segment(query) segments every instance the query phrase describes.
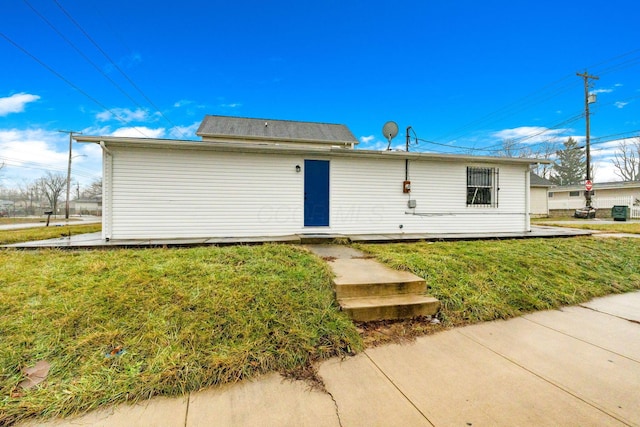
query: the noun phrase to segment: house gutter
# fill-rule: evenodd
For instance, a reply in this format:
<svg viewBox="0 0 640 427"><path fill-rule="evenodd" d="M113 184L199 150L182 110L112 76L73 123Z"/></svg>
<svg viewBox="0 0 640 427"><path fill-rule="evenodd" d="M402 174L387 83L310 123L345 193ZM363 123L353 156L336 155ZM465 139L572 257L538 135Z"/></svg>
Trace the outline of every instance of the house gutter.
<svg viewBox="0 0 640 427"><path fill-rule="evenodd" d="M140 148L151 148L171 150L195 150L250 153L261 153L347 157L390 159L457 161L464 161L476 163L521 164L550 164L550 160L540 159L516 158L481 156L470 156L451 154L410 152L402 151L380 151L355 149L335 147L309 147L289 145L281 145L270 143L230 143L203 141L189 141L117 137L83 136L77 135L76 142L91 142L100 144L104 148L106 143L113 149L117 147Z"/></svg>

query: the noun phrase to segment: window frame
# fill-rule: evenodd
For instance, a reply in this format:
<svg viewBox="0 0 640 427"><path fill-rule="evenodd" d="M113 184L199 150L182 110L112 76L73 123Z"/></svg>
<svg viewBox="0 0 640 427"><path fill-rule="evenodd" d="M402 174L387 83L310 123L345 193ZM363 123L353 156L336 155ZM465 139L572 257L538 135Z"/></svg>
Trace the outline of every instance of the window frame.
<svg viewBox="0 0 640 427"><path fill-rule="evenodd" d="M497 208L499 205L499 169L494 167L466 166L466 173L467 178L466 185L466 207L482 207Z"/></svg>

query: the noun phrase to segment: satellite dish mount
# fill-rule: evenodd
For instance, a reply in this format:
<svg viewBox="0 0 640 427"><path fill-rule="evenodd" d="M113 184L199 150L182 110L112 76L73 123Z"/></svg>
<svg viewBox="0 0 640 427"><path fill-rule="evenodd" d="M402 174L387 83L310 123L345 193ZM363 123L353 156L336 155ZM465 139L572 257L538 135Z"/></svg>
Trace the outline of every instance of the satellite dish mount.
<svg viewBox="0 0 640 427"><path fill-rule="evenodd" d="M397 135L399 129L397 124L393 121L389 121L384 124L384 125L382 129L383 136L388 140L388 144L387 151L391 150L391 142L393 138Z"/></svg>

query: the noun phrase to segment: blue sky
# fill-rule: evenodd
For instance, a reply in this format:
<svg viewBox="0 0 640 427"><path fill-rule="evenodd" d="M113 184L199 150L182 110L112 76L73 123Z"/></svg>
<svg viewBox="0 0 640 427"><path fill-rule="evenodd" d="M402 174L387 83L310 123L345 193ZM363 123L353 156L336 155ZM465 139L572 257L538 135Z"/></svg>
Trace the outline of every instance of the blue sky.
<svg viewBox="0 0 640 427"><path fill-rule="evenodd" d="M135 1L3 0L0 22L0 159L6 166L0 173L0 185L10 188L43 175L47 170L66 173L68 137L57 130L77 130L86 134L195 139L195 130L205 114L338 123L346 124L361 142L360 148L385 149L387 144L380 131L385 121L394 120L402 128L393 146L404 147L404 129L411 125L422 142L411 150L485 154L493 155L503 139L515 138L520 146L539 147L542 142L561 142L571 135L580 140L585 136L583 80L575 75L586 70L599 77L592 90L598 93L598 102L592 105L591 127L598 182L615 180L610 159L620 138L640 135L640 4L636 0L584 1L331 1L313 2L287 1L184 1L179 2ZM100 176L100 150L94 145L74 144L73 179L85 185Z"/></svg>

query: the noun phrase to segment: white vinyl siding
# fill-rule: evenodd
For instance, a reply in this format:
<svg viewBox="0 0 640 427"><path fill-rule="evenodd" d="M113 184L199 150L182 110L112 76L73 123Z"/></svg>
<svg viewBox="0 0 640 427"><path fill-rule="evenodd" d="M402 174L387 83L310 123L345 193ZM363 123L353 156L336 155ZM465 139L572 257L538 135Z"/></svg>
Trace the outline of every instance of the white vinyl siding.
<svg viewBox="0 0 640 427"><path fill-rule="evenodd" d="M289 156L263 156L251 154L169 150L120 150L114 151L113 180L113 224L112 239L191 237L255 236L284 235L292 232L292 225L302 225L302 212L301 197L303 178L294 168L301 162Z"/></svg>
<svg viewBox="0 0 640 427"><path fill-rule="evenodd" d="M548 191L547 187L532 187L530 191L531 191L531 208L530 210L532 215L543 216L548 215L548 199L547 195Z"/></svg>
<svg viewBox="0 0 640 427"><path fill-rule="evenodd" d="M105 155L105 186L105 202L104 235L113 239L185 238L271 236L318 232L340 234L518 232L527 230L525 177L528 165L470 164L464 161L412 160L410 166L411 194L401 192L406 170L404 159L387 159L345 156L318 157L275 153L252 153L148 148L112 148L112 167L108 169L110 155ZM296 172L296 165L304 166L304 159L330 160L330 227L304 227L304 171ZM466 205L468 166L497 168L500 174L499 207L479 208ZM410 209L407 204L409 198L416 200L416 209Z"/></svg>

